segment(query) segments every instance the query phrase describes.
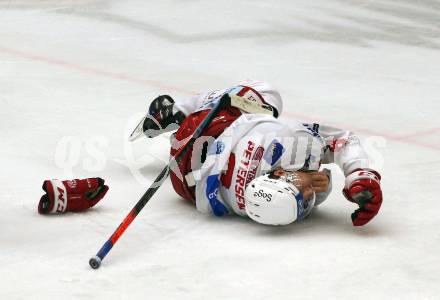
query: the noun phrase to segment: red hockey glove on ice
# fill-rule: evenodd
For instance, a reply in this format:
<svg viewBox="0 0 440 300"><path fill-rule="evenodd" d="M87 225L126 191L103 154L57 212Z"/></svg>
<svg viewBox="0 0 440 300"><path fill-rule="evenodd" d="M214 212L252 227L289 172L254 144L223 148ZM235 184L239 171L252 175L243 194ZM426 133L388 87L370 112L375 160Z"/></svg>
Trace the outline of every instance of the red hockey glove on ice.
<svg viewBox="0 0 440 300"><path fill-rule="evenodd" d="M351 216L352 221L354 226L362 226L369 222L378 212L382 203L382 193L380 185L381 175L377 172L370 169L357 169L346 177L345 184L343 191L344 196L350 201L359 205L359 208Z"/></svg>
<svg viewBox="0 0 440 300"><path fill-rule="evenodd" d="M62 181L56 179L44 181L42 189L47 193L41 197L38 208L38 212L41 214L73 212L77 212L85 210L97 204L104 196L107 192L109 188L107 185L104 185L104 180L100 178L89 178L85 179L78 179Z"/></svg>

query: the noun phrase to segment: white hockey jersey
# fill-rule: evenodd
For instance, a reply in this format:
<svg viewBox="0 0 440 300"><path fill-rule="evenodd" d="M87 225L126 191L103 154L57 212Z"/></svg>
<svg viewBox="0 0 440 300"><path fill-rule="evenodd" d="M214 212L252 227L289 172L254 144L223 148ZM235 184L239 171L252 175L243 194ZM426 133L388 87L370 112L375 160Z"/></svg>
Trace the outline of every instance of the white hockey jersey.
<svg viewBox="0 0 440 300"><path fill-rule="evenodd" d="M368 167L368 159L366 154L363 150L357 137L348 131L317 124L307 124L292 120L287 123L273 117L265 115L244 113L236 120L216 139L210 142L206 159L197 169L193 168L193 172L186 177L187 183L196 185L196 205L198 210L202 212L211 212L218 216L231 213L246 216L244 194L247 184L255 178L280 167L287 170L319 170L322 164L337 163L346 175L358 168ZM176 107L186 114L202 109L208 108L218 101L223 93L237 91L236 87L231 89L210 92L186 99L176 99ZM314 205L322 204L329 192L318 194ZM259 86L264 86L267 92L269 85L259 83Z"/></svg>

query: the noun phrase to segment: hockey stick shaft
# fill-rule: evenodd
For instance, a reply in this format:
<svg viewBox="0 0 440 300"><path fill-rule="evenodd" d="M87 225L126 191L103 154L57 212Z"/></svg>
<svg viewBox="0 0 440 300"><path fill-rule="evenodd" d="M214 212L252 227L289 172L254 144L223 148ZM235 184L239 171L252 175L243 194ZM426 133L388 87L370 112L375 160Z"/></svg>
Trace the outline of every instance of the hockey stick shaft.
<svg viewBox="0 0 440 300"><path fill-rule="evenodd" d="M197 127L188 143L172 158L169 163L161 172L152 184L126 217L124 219L114 232L101 248L96 255L89 260L90 266L94 269L99 268L100 264L135 218L152 197L168 176L172 164L178 162L186 153L194 143L196 139L200 136L202 132L210 123L221 109L231 104L231 98L226 93L211 110L199 126Z"/></svg>

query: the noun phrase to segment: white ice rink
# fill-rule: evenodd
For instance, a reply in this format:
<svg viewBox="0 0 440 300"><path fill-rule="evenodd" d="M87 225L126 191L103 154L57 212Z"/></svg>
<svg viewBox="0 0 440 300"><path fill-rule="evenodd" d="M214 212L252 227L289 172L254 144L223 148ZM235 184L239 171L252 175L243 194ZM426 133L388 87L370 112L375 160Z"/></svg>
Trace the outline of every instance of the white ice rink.
<svg viewBox="0 0 440 300"><path fill-rule="evenodd" d="M416 1L318 0L238 1L44 0L0 0L0 299L371 299L440 299L440 120L440 2L433 0ZM158 191L103 262L99 271L88 267L88 258L95 254L165 165L169 142L163 137L130 144L126 140L129 130L158 94L184 96L194 92L225 87L247 78L266 80L278 88L285 101L284 120L296 118L343 127L357 132L364 140L375 166L383 175L384 202L379 215L368 225L358 229L351 225L350 214L356 207L342 197L343 175L334 168L334 190L329 199L304 222L284 227L267 227L236 217L218 218L201 214L174 193L169 181ZM102 176L110 186L109 194L94 208L85 213L46 217L38 215L37 210L43 179Z"/></svg>

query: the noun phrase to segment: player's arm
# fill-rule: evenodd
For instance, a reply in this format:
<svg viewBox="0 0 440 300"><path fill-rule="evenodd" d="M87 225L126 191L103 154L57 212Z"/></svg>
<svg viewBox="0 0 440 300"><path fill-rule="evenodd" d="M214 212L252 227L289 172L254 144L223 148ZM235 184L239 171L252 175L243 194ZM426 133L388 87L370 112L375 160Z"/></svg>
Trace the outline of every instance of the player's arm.
<svg viewBox="0 0 440 300"><path fill-rule="evenodd" d="M324 202L331 192L332 190L332 182L331 171L328 169L324 169L321 171L311 172L312 182L312 187L315 193L316 193L315 206L317 206Z"/></svg>
<svg viewBox="0 0 440 300"><path fill-rule="evenodd" d="M382 193L380 184L381 176L377 171L369 168L369 160L367 155L364 150L358 137L351 132L328 126L315 126L321 136L325 139L327 146L324 156L323 163L337 163L346 177L345 184L343 191L344 196L350 201L357 204L359 207L351 216L353 225L357 226L361 226L369 222L378 212L381 206L382 200Z"/></svg>

